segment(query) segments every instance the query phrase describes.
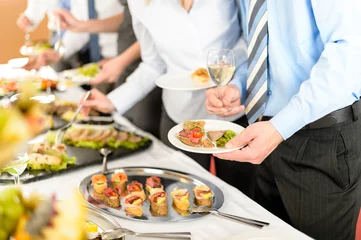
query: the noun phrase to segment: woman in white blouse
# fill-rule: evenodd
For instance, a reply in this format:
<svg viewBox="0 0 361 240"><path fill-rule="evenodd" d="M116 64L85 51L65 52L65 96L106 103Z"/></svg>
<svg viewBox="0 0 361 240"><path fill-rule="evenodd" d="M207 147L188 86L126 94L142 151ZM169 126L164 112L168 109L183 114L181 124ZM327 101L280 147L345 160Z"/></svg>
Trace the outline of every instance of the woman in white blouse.
<svg viewBox="0 0 361 240"><path fill-rule="evenodd" d="M236 53L237 65L241 65L246 59L246 48L241 35L237 4L235 0L139 0L128 2L132 16L134 31L141 46L141 52L142 62L125 83L110 93L106 97L94 89L92 93L92 99L86 102L85 106L92 107L104 112L118 111L121 115L156 87L155 80L165 73L181 73L186 71L190 72L200 67L205 67L207 53L210 49L221 48L233 49ZM178 91L163 89L162 99L164 108L160 125L160 135L163 142L172 147L167 138L168 131L177 124L189 119L214 119L218 117L208 114L204 106L205 96L205 91ZM255 165L216 160L217 175L224 180L237 187L248 195L252 195L251 191L253 184ZM205 168L209 170L210 156L185 152ZM247 73L239 68L234 79ZM227 120L235 121L240 115Z"/></svg>

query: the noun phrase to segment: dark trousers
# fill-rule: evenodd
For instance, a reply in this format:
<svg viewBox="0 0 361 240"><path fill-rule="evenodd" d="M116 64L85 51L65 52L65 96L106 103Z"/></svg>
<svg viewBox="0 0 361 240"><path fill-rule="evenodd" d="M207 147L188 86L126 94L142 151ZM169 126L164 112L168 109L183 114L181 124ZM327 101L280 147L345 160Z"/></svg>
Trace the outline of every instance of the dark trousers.
<svg viewBox="0 0 361 240"><path fill-rule="evenodd" d="M356 225L361 203L361 120L354 121L349 120L328 128L318 129L301 130L279 145L275 151L261 164L258 173L256 196L257 202L276 215L311 237L322 240L355 240Z"/></svg>
<svg viewBox="0 0 361 240"><path fill-rule="evenodd" d="M258 166L248 163L241 163L218 159L216 157L215 161L216 165L217 176L224 181L231 185L235 187L251 198L255 198L254 197L256 178L256 173ZM170 129L177 125L173 120L169 117L164 108L162 108L161 120L160 131L160 137L162 142L168 146L174 149L179 150L174 147L169 141L167 136ZM207 154L200 154L183 151L182 152L193 159L204 168L209 171L210 167L210 163L211 155ZM242 118L235 122L243 126L246 122L246 118Z"/></svg>

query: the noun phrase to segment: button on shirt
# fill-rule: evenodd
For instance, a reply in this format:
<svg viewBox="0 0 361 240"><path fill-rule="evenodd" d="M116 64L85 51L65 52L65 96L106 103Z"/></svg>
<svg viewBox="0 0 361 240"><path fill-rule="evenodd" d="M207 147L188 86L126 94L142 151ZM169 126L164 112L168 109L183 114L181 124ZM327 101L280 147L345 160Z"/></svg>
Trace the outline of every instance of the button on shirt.
<svg viewBox="0 0 361 240"><path fill-rule="evenodd" d="M267 0L269 36L269 85L268 99L264 116L275 116L270 121L285 140L304 126L336 110L352 104L361 93L361 0L299 0L295 1L273 0ZM242 20L242 29L247 39L247 17L250 0L239 0ZM235 82L242 91L245 98L246 86L246 78L240 78ZM246 69L246 63L241 68Z"/></svg>
<svg viewBox="0 0 361 240"><path fill-rule="evenodd" d="M201 67L206 67L207 53L212 48L234 48L239 60L238 64L242 64L246 59L245 54L247 49L242 49L243 44L239 44L241 34L236 1L230 0L195 0L189 14L181 5L179 0L152 0L149 5L143 0L137 1L127 1L132 15L134 31L141 46L141 52L142 62L132 75L128 77L127 82L112 92L108 96L121 114L125 112L150 92L155 86L155 80L166 72L174 74L187 72L191 72ZM163 104L168 114L174 122L179 123L187 119L212 118L219 118L214 115L209 115L206 111L204 103L206 98L205 90L195 91L178 91L163 89ZM238 76L246 73L238 70Z"/></svg>

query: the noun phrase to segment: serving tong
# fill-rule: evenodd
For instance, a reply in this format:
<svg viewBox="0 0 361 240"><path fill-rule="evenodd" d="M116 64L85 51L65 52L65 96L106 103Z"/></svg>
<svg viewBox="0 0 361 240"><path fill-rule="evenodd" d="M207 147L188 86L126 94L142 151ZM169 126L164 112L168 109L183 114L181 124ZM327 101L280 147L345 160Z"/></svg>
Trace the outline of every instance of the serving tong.
<svg viewBox="0 0 361 240"><path fill-rule="evenodd" d="M191 214L202 213L208 213L227 219L241 223L250 225L251 226L259 228L264 228L262 227L270 225L270 223L266 222L238 216L225 213L221 212L216 209L204 206L197 206L199 207L194 207L189 210L189 211Z"/></svg>
<svg viewBox="0 0 361 240"><path fill-rule="evenodd" d="M101 233L101 239L104 240L110 240L121 239L125 236L148 237L151 238L176 239L191 239L191 233L189 232L172 232L152 233L138 233L128 229L119 227L121 228L111 229L110 229Z"/></svg>
<svg viewBox="0 0 361 240"><path fill-rule="evenodd" d="M88 91L85 95L82 101L75 112L73 117L70 122L69 122L65 125L63 127L59 128L56 135L55 142L56 144L60 144L62 141L66 130L72 126L72 125L76 120L76 119L83 107L83 103L88 99L91 93L91 91Z"/></svg>

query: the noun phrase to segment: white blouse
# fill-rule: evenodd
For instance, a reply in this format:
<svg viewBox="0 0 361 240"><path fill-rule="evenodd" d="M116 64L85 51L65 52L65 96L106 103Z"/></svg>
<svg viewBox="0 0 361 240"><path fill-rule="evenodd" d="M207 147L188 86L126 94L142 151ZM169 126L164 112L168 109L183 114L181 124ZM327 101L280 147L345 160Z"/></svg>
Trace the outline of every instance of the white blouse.
<svg viewBox="0 0 361 240"><path fill-rule="evenodd" d="M200 67L206 67L206 58L208 50L216 48L229 48L234 50L236 54L237 66L246 61L246 48L241 33L237 3L233 0L195 0L189 13L181 6L179 0L153 0L148 4L144 0L128 1L133 21L133 27L137 38L141 45L142 64L130 75L125 83L110 93L108 97L116 107L117 111L122 114L144 97L155 87L155 79L166 73L175 73L195 70ZM163 89L163 104L170 118L177 123L190 119L214 119L219 117L208 114L205 108L205 90L193 91L179 91ZM246 74L244 70L239 69L233 79ZM238 116L234 116L228 120L235 120Z"/></svg>

